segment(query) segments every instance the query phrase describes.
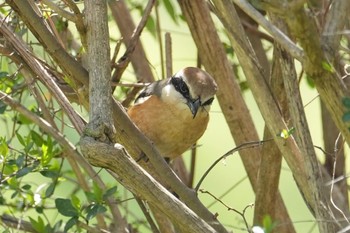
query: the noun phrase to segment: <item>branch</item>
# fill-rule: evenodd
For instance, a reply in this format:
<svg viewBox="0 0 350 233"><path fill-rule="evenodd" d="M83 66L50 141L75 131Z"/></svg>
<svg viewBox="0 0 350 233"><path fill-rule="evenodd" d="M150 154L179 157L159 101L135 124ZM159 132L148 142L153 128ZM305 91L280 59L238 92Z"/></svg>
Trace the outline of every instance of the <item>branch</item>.
<svg viewBox="0 0 350 233"><path fill-rule="evenodd" d="M111 83L110 74L111 70L109 61L110 57L109 36L108 23L107 2L100 0L88 0L84 2L85 6L85 23L87 30L87 36L88 48L87 55L88 59L89 81L89 99L90 109L89 116L90 120L87 129L92 133L96 133L95 137L103 137L104 135L109 137L101 140L110 141L114 141L115 131L112 118L112 100L110 86L111 88ZM101 132L91 132L96 130L101 130Z"/></svg>
<svg viewBox="0 0 350 233"><path fill-rule="evenodd" d="M285 215L280 214L281 212L281 208L276 206L276 199L281 199L281 203L283 201L280 195L278 195L278 189L281 170L282 156L280 151L276 143L268 143L270 144L263 145L261 162L258 177L258 187L256 193L254 213L254 225L263 226L263 220L266 215L269 215L274 221L283 222L290 222L291 220L288 214L287 210L282 211L286 213ZM274 44L278 47L274 49L273 58L272 71L270 75L270 86L272 91L280 106L282 114L285 119L289 119L289 115L287 105L287 101L283 83L283 79L279 78L282 76L282 69L280 62L283 58L280 46ZM276 226L275 232L286 232L295 233L295 230L293 226L289 226L285 224ZM264 139L273 137L270 132L267 126L265 124L264 135ZM273 15L269 15L271 21L280 26L278 22Z"/></svg>
<svg viewBox="0 0 350 233"><path fill-rule="evenodd" d="M322 45L326 50L327 54L327 58L332 62L334 58L337 54L337 51L339 47L340 43L339 43L342 36L341 32L344 28L348 19L348 13L350 10L350 1L344 0L336 0L338 1L333 1L328 12L326 16L326 20L325 25L323 29L321 40Z"/></svg>
<svg viewBox="0 0 350 233"><path fill-rule="evenodd" d="M277 136L282 129L288 129L287 125L284 121L275 99L272 95L270 88L266 82L266 80L254 54L254 52L248 43L243 29L234 7L229 0L220 1L214 0L215 7L217 7L218 16L221 21L229 33L229 38L239 60L255 99L261 112L267 126L274 137L275 141L286 160L293 173L296 180L300 185L304 194L305 194L310 203L316 204L311 200L312 198L305 177L305 170L299 166L301 165L303 160L298 147L292 137L285 140L282 140Z"/></svg>
<svg viewBox="0 0 350 233"><path fill-rule="evenodd" d="M298 41L305 51L305 60L302 65L305 71L313 80L322 100L332 117L332 118L348 144L350 144L350 129L349 131L350 123L348 122L344 122L342 118L347 110L341 100L350 95L349 89L345 85L343 81L335 72L326 67L333 67L331 61L327 59L327 57L323 50L320 37L314 35L319 35L315 20L315 19L308 15L303 6L296 8L293 11L285 9L286 15L286 21L293 36L297 38Z"/></svg>
<svg viewBox="0 0 350 233"><path fill-rule="evenodd" d="M276 208L275 199L278 198L278 188L281 169L282 157L281 152L280 152L276 143L271 143L273 144L263 146L261 164L258 176L258 188L256 194L254 213L254 225L262 226L264 217L268 214L274 221L283 222L287 222L291 221L287 213L287 218L282 218L286 216L279 215L279 208ZM279 49L275 49L274 54L272 67L272 71L270 75L270 85L275 97L279 102L280 109L286 106L286 99L284 90L283 81L281 78L281 67L279 61L280 56ZM276 231L287 232L295 232L294 227L286 227L283 225L276 229ZM264 139L273 137L265 124L264 133ZM288 119L287 110L285 109L281 109L284 117Z"/></svg>
<svg viewBox="0 0 350 233"><path fill-rule="evenodd" d="M76 19L73 13L66 11L59 6L51 0L42 0L42 2L52 9L54 11L59 15L62 17L75 23L76 21Z"/></svg>
<svg viewBox="0 0 350 233"><path fill-rule="evenodd" d="M30 1L14 0L5 0L10 6L13 9L17 12L25 24L30 30L51 56L64 72L73 80L75 80L87 86L88 86L88 75L87 71L83 68L81 64L79 63L68 54L53 35L48 28L45 23L44 18L36 13L29 2Z"/></svg>
<svg viewBox="0 0 350 233"><path fill-rule="evenodd" d="M26 63L41 80L55 97L58 102L62 108L66 113L76 129L80 133L82 133L83 128L85 124L84 123L81 118L72 107L69 102L67 98L63 93L54 80L52 76L41 63L27 47L22 40L17 37L9 28L0 15L0 20L2 24L0 28L0 32L2 33L6 40L10 42L14 48L20 55Z"/></svg>
<svg viewBox="0 0 350 233"><path fill-rule="evenodd" d="M253 141L259 141L259 137L248 108L241 94L240 88L238 84L235 80L237 80L232 69L231 64L228 60L225 52L212 19L210 17L210 13L206 2L201 0L180 0L179 3L186 19L194 40L198 49L200 58L205 68L215 79L219 87L217 97L221 108L236 144L237 145ZM243 163L254 191L256 191L257 185L257 179L261 156L260 151L257 147L256 149L240 151L240 157ZM281 198L276 198L276 207L285 218L289 218L285 207L281 200ZM275 105L275 102L270 100L269 105ZM242 37L241 40L247 40L246 37ZM259 77L261 80L260 74L252 77ZM236 19L238 24L240 19Z"/></svg>
<svg viewBox="0 0 350 233"><path fill-rule="evenodd" d="M315 203L320 203L315 205L313 210L315 214L316 219L332 219L333 215L331 210L329 207L329 202L325 194L325 190L320 172L319 165L313 145L308 125L305 114L301 97L299 90L298 78L294 68L294 65L291 57L286 56L280 61L283 68L283 78L291 115L291 119L296 129L296 133L295 137L299 147L304 157L304 163L306 174L308 178L308 181ZM318 222L320 231L323 232L335 232L335 226L336 225L321 221Z"/></svg>
<svg viewBox="0 0 350 233"><path fill-rule="evenodd" d="M15 35L10 32L5 23L3 23L0 29L5 37L7 39L13 43L13 45L18 51L22 53L20 58L25 60L17 61L15 62L24 62L23 65L30 67L30 71L37 75L46 85L56 98L61 105L64 111L68 116L79 133L82 133L82 130L85 124L69 103L64 95L57 86L53 78L45 69L39 61L37 61L33 54L31 54L22 41L18 39ZM40 118L32 121L47 133L53 136L59 143L67 151L70 156L66 156L73 168L74 166L80 184L84 190L88 190L87 182L82 177L80 170L76 165L77 161L86 172L99 186L102 190L106 190L106 187L94 170L81 155L76 150L76 148L63 138L60 140L56 138L61 136L56 134L50 129L55 129L58 134L59 132L54 126L45 128L46 124L40 121L41 117ZM112 200L108 200L107 203L111 209L111 212L114 218L120 223L124 221L116 206ZM20 112L30 120L31 116L25 115L32 113L29 111L24 111L27 109L23 108L19 108L25 112ZM41 97L38 93L36 100L40 101ZM36 115L32 115L32 117L36 117ZM13 56L17 54L18 53L14 53ZM32 87L32 84L28 85Z"/></svg>
<svg viewBox="0 0 350 233"><path fill-rule="evenodd" d="M236 152L246 149L253 148L257 146L261 146L262 145L266 142L270 141L273 139L269 139L262 141L250 142L244 143L227 152L216 160L214 162L205 172L199 180L195 188L196 191L198 191L200 187L200 186L206 177L215 166L222 160Z"/></svg>
<svg viewBox="0 0 350 233"><path fill-rule="evenodd" d="M118 61L116 65L116 69L112 76L112 81L115 82L119 81L124 71L128 65L130 61L131 61L137 76L138 80L144 82L150 82L155 80L147 62L146 56L139 39L142 31L143 30L150 15L152 9L155 3L155 0L149 0L145 9L142 17L139 23L133 32L133 21L124 1L109 1L109 5L112 11L112 15L113 15L117 23L125 42L127 49L122 57ZM137 49L137 53L133 52Z"/></svg>
<svg viewBox="0 0 350 233"><path fill-rule="evenodd" d="M236 4L240 7L240 8L260 25L273 36L274 39L287 51L295 58L301 62L304 60L304 54L303 50L298 47L293 41L270 22L258 11L245 0L231 0Z"/></svg>
<svg viewBox="0 0 350 233"><path fill-rule="evenodd" d="M1 91L0 92L0 100L3 101L6 105L10 106L13 110L18 112L22 114L36 125L37 125L48 134L52 136L60 145L70 153L75 154L79 153L76 150L75 146L66 139L64 135L62 135L59 131L54 128L45 120L39 117L19 103L11 98L10 96L5 93Z"/></svg>
<svg viewBox="0 0 350 233"><path fill-rule="evenodd" d="M217 232L200 218L191 210L162 186L157 181L141 168L119 144L115 146L99 142L92 138L87 136L82 137L80 142L82 151L86 157L93 165L111 170L118 175L118 181L129 190L159 209L175 223L179 225L183 232L196 232L200 233L209 232Z"/></svg>
<svg viewBox="0 0 350 233"><path fill-rule="evenodd" d="M37 232L33 227L31 223L22 219L18 219L7 214L4 214L0 216L0 221L5 225L11 228L13 228L17 230L22 230L22 231L35 233Z"/></svg>
<svg viewBox="0 0 350 233"><path fill-rule="evenodd" d="M199 190L199 191L204 194L207 194L213 198L218 202L223 205L223 206L227 208L228 211L232 211L238 214L242 217L244 223L247 231L251 233L250 228L247 221L245 216L245 212L248 207L252 207L254 205L249 205L244 208L243 212L241 212L231 207L226 204L220 199L218 198L214 195L208 191L206 191L202 189Z"/></svg>
<svg viewBox="0 0 350 233"><path fill-rule="evenodd" d="M242 25L240 25L234 6L227 0L220 1L214 0L218 15L221 21L229 33L229 38L233 47L237 54L238 59L243 69L255 99L266 123L272 135L277 135L281 129L288 129L287 125L284 121L280 111L277 106L276 102L266 81L252 49L246 38ZM315 202L314 194L311 191L307 178L307 174L304 167L300 166L303 162L304 158L293 137L289 137L285 140L280 140L280 137L275 136L275 141L292 171L295 179L306 201L311 208L314 209L321 203Z"/></svg>

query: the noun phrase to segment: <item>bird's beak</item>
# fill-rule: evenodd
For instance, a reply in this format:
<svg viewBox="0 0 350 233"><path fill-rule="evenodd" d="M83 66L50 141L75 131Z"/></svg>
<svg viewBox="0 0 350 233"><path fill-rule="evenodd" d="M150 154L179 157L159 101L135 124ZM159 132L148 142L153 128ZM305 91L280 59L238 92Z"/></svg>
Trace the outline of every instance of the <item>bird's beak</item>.
<svg viewBox="0 0 350 233"><path fill-rule="evenodd" d="M194 119L196 115L200 106L201 106L201 102L199 98L195 100L188 100L187 104L190 109L193 116Z"/></svg>

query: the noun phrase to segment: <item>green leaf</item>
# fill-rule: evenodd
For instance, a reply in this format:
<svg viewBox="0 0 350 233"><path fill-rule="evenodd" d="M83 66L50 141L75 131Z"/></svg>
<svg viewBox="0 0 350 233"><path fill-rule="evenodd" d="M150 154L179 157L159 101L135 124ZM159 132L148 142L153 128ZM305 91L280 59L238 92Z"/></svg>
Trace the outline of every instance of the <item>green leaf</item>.
<svg viewBox="0 0 350 233"><path fill-rule="evenodd" d="M0 101L0 114L2 114L6 111L7 105L2 101Z"/></svg>
<svg viewBox="0 0 350 233"><path fill-rule="evenodd" d="M33 168L31 167L25 167L19 170L18 171L16 174L16 178L19 178L24 176L31 172Z"/></svg>
<svg viewBox="0 0 350 233"><path fill-rule="evenodd" d="M342 100L342 102L345 107L350 109L350 98L348 97L344 97Z"/></svg>
<svg viewBox="0 0 350 233"><path fill-rule="evenodd" d="M8 145L5 139L6 138L1 137L0 140L0 155L1 155L5 158L7 157L9 150Z"/></svg>
<svg viewBox="0 0 350 233"><path fill-rule="evenodd" d="M350 121L350 112L346 112L346 114L345 112L342 118L343 121L345 122Z"/></svg>
<svg viewBox="0 0 350 233"><path fill-rule="evenodd" d="M11 198L12 199L16 197L19 193L20 192L16 191L12 193Z"/></svg>
<svg viewBox="0 0 350 233"><path fill-rule="evenodd" d="M89 205L86 210L87 213L86 218L88 221L95 217L98 214L103 213L107 211L107 208L100 204L91 204L93 205Z"/></svg>
<svg viewBox="0 0 350 233"><path fill-rule="evenodd" d="M41 164L43 167L47 166L50 162L53 156L54 155L47 150L49 149L48 146L46 144L42 144L41 147L42 151Z"/></svg>
<svg viewBox="0 0 350 233"><path fill-rule="evenodd" d="M26 146L26 145L25 141L21 135L21 134L18 133L18 131L16 131L16 136L18 140L22 146Z"/></svg>
<svg viewBox="0 0 350 233"><path fill-rule="evenodd" d="M43 214L44 210L45 209L41 206L36 206L35 209L37 213L42 214Z"/></svg>
<svg viewBox="0 0 350 233"><path fill-rule="evenodd" d="M116 193L116 192L118 188L119 187L115 186L109 189L104 193L103 198L104 200Z"/></svg>
<svg viewBox="0 0 350 233"><path fill-rule="evenodd" d="M7 182L7 183L11 189L17 190L19 187L19 183L15 177L12 177L8 179Z"/></svg>
<svg viewBox="0 0 350 233"><path fill-rule="evenodd" d="M163 0L163 2L168 13L176 24L178 23L177 18L176 11L175 13L174 7L171 1L169 0Z"/></svg>
<svg viewBox="0 0 350 233"><path fill-rule="evenodd" d="M76 210L72 204L71 200L67 199L59 198L56 199L55 200L55 204L58 211L58 212L64 216L71 217L78 217L79 215L79 213L77 209Z"/></svg>
<svg viewBox="0 0 350 233"><path fill-rule="evenodd" d="M15 161L16 166L19 167L19 168L24 166L25 165L26 157L26 156L22 154L23 155L19 155Z"/></svg>
<svg viewBox="0 0 350 233"><path fill-rule="evenodd" d="M31 189L31 185L27 184L26 184L22 186L22 189L25 190L30 190Z"/></svg>
<svg viewBox="0 0 350 233"><path fill-rule="evenodd" d="M315 84L312 78L308 75L306 75L306 80L309 87L314 88L315 88Z"/></svg>
<svg viewBox="0 0 350 233"><path fill-rule="evenodd" d="M103 191L96 183L95 181L93 184L93 192L95 197L93 198L95 198L95 202L99 202L99 203L103 201Z"/></svg>
<svg viewBox="0 0 350 233"><path fill-rule="evenodd" d="M22 114L18 114L18 115L16 119L17 123L19 124L28 125L32 123L32 121L28 118Z"/></svg>
<svg viewBox="0 0 350 233"><path fill-rule="evenodd" d="M45 225L43 219L39 216L38 215L38 219L37 221L30 217L29 218L30 221L32 226L36 232L45 232Z"/></svg>
<svg viewBox="0 0 350 233"><path fill-rule="evenodd" d="M48 198L52 196L54 192L56 185L56 183L50 183L50 184L47 188L45 192L45 198Z"/></svg>
<svg viewBox="0 0 350 233"><path fill-rule="evenodd" d="M147 21L145 26L150 33L151 33L151 35L155 37L156 35L156 26L154 18L150 16Z"/></svg>
<svg viewBox="0 0 350 233"><path fill-rule="evenodd" d="M336 72L335 71L334 67L332 66L333 65L325 61L322 61L322 67L323 69L332 73Z"/></svg>
<svg viewBox="0 0 350 233"><path fill-rule="evenodd" d="M73 226L77 224L78 220L78 216L77 218L76 216L71 218L66 222L66 224L64 228L64 232L68 232Z"/></svg>
<svg viewBox="0 0 350 233"><path fill-rule="evenodd" d="M265 215L263 218L263 225L265 229L267 229L271 227L272 223L272 219L270 215Z"/></svg>
<svg viewBox="0 0 350 233"><path fill-rule="evenodd" d="M44 176L44 177L51 178L55 178L57 177L59 173L57 171L51 170L43 170L39 172L41 173L40 174Z"/></svg>
<svg viewBox="0 0 350 233"><path fill-rule="evenodd" d="M72 202L73 206L77 209L80 209L81 207L81 202L79 198L75 195L72 195Z"/></svg>
<svg viewBox="0 0 350 233"><path fill-rule="evenodd" d="M59 232L61 228L63 222L64 221L60 220L59 221L58 220L52 228L52 231L50 232Z"/></svg>
<svg viewBox="0 0 350 233"><path fill-rule="evenodd" d="M9 76L8 72L0 71L0 78L7 78Z"/></svg>
<svg viewBox="0 0 350 233"><path fill-rule="evenodd" d="M39 135L36 131L32 130L31 129L30 133L32 140L35 144L36 146L41 147L43 145L44 141L41 135Z"/></svg>
<svg viewBox="0 0 350 233"><path fill-rule="evenodd" d="M90 192L85 192L85 194L89 202L97 202L97 200L94 193Z"/></svg>

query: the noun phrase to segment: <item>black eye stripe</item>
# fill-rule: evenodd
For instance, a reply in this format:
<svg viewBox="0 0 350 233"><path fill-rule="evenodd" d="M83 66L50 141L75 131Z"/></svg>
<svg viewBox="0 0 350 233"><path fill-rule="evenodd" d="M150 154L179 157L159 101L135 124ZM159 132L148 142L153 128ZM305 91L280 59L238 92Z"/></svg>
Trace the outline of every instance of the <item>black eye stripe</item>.
<svg viewBox="0 0 350 233"><path fill-rule="evenodd" d="M181 78L173 77L171 78L171 82L176 90L182 94L186 99L190 99L190 95L189 90L187 85Z"/></svg>
<svg viewBox="0 0 350 233"><path fill-rule="evenodd" d="M211 98L202 104L202 106L209 105L211 105L214 99L214 97Z"/></svg>

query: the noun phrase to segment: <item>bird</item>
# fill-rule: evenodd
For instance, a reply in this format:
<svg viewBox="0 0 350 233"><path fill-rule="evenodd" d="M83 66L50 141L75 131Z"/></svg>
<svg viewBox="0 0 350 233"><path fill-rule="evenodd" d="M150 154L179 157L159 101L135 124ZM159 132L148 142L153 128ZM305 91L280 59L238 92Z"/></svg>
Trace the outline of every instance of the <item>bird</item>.
<svg viewBox="0 0 350 233"><path fill-rule="evenodd" d="M192 147L204 133L207 127L209 119L209 111L215 95L217 91L217 85L212 76L202 69L194 67L187 67L180 70L171 77L151 83L141 92L135 100L135 104L128 109L128 115L134 123L144 135L150 139L159 151L161 155L169 161L181 155L187 150Z"/></svg>

